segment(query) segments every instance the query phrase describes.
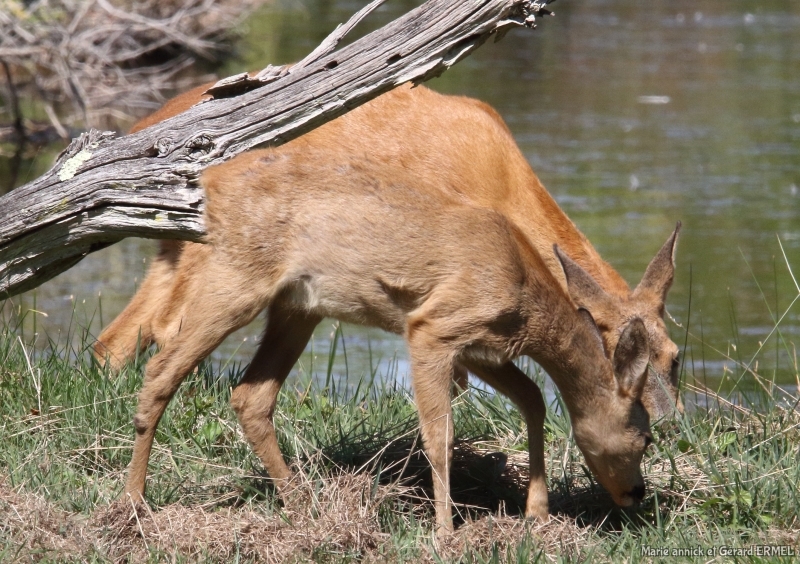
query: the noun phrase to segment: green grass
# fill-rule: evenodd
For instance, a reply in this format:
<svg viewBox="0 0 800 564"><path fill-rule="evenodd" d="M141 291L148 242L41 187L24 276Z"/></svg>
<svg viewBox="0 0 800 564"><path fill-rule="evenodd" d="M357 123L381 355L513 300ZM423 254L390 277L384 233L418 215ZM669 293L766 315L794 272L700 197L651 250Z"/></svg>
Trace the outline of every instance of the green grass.
<svg viewBox="0 0 800 564"><path fill-rule="evenodd" d="M526 523L519 515L526 476L526 436L520 416L503 399L475 388L454 401L458 445L453 472L453 497L458 509L456 537L440 544L432 539L432 506L427 500L430 472L419 447L416 413L409 391L378 377L354 387L337 387L331 377L288 383L282 392L276 417L282 451L298 471L298 493L285 504L279 501L260 463L244 440L228 402L231 384L241 375L239 366L220 372L205 366L187 379L161 422L150 462L147 496L152 513L137 518L116 500L120 497L133 438L132 419L145 358L112 378L92 362L85 349L65 350L56 343L35 352L17 325L5 320L0 337L0 561L116 561L129 555L133 560L220 561L460 561L474 563L548 561L607 562L676 560L649 555L645 547L670 553L674 549L717 550L765 545L788 545L800 552L800 415L796 397L771 397L775 390L764 385L754 408L733 406L712 394L707 406L655 427L656 446L643 461L649 493L638 511L619 511L588 475L557 397L546 422L546 453L553 520L547 524ZM757 556L741 556L740 561L775 561Z"/></svg>

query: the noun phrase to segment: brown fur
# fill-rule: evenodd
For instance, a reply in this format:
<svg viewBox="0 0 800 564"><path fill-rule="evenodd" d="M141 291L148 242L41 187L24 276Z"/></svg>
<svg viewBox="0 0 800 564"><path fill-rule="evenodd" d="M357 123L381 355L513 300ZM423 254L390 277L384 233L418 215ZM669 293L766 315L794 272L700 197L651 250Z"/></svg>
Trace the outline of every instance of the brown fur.
<svg viewBox="0 0 800 564"><path fill-rule="evenodd" d="M440 531L452 530L449 478L453 440L450 390L457 366L465 367L516 403L528 426L531 478L526 509L527 517L548 517L543 435L545 407L539 387L511 362L519 355L529 355L549 373L562 392L572 420L576 440L594 474L620 505L631 505L645 494L640 462L649 439L649 418L640 400L647 377L648 341L645 325L638 317L625 324L611 362L607 359L600 334L589 313L577 307L524 234L501 213L463 203L431 186L410 185L363 155L337 155L296 144L292 147L249 152L221 166L209 168L200 179L206 193L208 243L188 262L184 253L176 264L159 326L167 328L161 350L149 361L135 419L136 438L125 491L136 501L143 495L148 459L157 423L184 377L230 333L252 320L262 309L268 311L266 334L241 383L233 391L231 401L247 438L273 478L284 484L290 474L278 448L272 418L279 389L322 317L331 317L404 335L411 360L413 385L425 451L432 465L437 526Z"/></svg>
<svg viewBox="0 0 800 564"><path fill-rule="evenodd" d="M441 193L502 213L518 228L543 258L546 266L565 288L566 279L551 247L555 242L602 289L606 299L581 304L590 311L599 325L608 352L613 351L623 326L634 317L642 318L649 333L650 361L655 376L649 379L642 401L654 420L670 414L675 406L683 411L678 394L677 347L670 339L663 321L664 301L672 279L676 235L671 238L648 269L657 269L661 288L631 291L625 282L599 255L551 197L534 174L499 115L489 106L473 99L441 95L422 87L400 87L277 149L273 155L291 152L295 155L313 151L331 160L354 159L374 172L399 179L425 193ZM164 251L156 260L144 284L125 311L103 331L96 346L97 358L108 359L115 370L136 352L154 342L161 347L166 339L153 322L166 302L166 296L162 291L177 263L172 250L176 243L166 242ZM132 131L140 130L183 111L200 101L209 83L177 97L153 115L137 123ZM181 261L189 261L204 253L202 245L188 243L182 246ZM466 371L459 367L456 378L462 388L466 386ZM317 180L324 187L325 178Z"/></svg>

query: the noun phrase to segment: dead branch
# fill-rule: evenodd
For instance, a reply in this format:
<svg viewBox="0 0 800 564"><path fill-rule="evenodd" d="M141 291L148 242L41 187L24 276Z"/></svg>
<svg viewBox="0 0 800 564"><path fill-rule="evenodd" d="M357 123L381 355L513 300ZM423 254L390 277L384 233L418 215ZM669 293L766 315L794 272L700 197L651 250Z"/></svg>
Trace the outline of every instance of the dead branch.
<svg viewBox="0 0 800 564"><path fill-rule="evenodd" d="M549 0L430 0L417 9L344 48L287 69L273 69L254 79L238 77L239 95L202 102L186 112L133 135L116 138L114 133L91 130L72 142L48 173L0 198L0 296L9 297L36 286L79 262L85 255L129 236L202 241L205 233L202 220L203 194L196 181L204 168L222 162L259 144L280 145L407 81L418 83L437 76L491 37L498 37L512 27L532 25ZM219 96L220 88L210 90Z"/></svg>
<svg viewBox="0 0 800 564"><path fill-rule="evenodd" d="M122 109L132 112L152 104L160 90L172 87L175 74L192 62L194 55L212 59L219 49L219 40L228 35L238 18L261 0L147 0L143 2L117 1L114 6L107 0L39 0L25 5L17 0L3 0L4 7L0 12L0 61L10 66L14 89L41 100L47 108L59 108L62 120L68 124L79 122L92 126L107 126L111 117ZM168 51L170 56L153 56Z"/></svg>

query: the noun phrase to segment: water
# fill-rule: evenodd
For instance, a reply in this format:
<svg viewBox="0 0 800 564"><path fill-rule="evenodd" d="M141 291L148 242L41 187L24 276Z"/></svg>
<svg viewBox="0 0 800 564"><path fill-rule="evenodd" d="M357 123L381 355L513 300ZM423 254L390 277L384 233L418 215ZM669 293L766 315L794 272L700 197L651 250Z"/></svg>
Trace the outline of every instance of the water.
<svg viewBox="0 0 800 564"><path fill-rule="evenodd" d="M553 6L558 14L534 32L514 31L498 44L488 44L428 86L444 92L464 94L486 100L502 114L534 169L562 207L602 254L633 285L679 219L683 222L676 279L668 301L672 339L684 346L685 374L716 388L725 374L737 376L756 357L760 374L791 388L797 384L795 347L800 341L800 291L788 268L800 279L800 39L800 3L794 1L684 0L646 3L634 0L562 1ZM15 301L13 306L45 312L28 315L26 329L55 337L66 332L72 319L96 334L101 327L100 294L103 324L121 310L143 276L154 245L147 241L127 241L93 255L68 272ZM364 2L308 0L277 2L248 19L246 34L219 75L300 59ZM409 370L402 340L378 331L349 326L343 328L348 372L355 379L373 370L403 379ZM259 322L231 336L212 358L217 364L248 362L261 327ZM312 349L301 359L301 370L325 374L334 323L326 320L316 332ZM362 28L367 32L418 4L396 0L379 9ZM32 178L50 165L52 152L22 163L23 177ZM340 344L333 374L345 373L345 358ZM0 172L9 166L0 159Z"/></svg>

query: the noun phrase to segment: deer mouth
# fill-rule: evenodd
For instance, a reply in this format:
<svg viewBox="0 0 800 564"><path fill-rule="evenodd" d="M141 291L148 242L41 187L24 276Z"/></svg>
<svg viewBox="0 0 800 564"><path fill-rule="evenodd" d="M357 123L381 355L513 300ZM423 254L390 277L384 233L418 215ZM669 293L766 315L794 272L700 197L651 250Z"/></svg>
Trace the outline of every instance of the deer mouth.
<svg viewBox="0 0 800 564"><path fill-rule="evenodd" d="M615 502L618 506L625 508L633 507L639 504L645 496L645 488L644 484L636 486L629 491L624 493L620 496L612 495Z"/></svg>

